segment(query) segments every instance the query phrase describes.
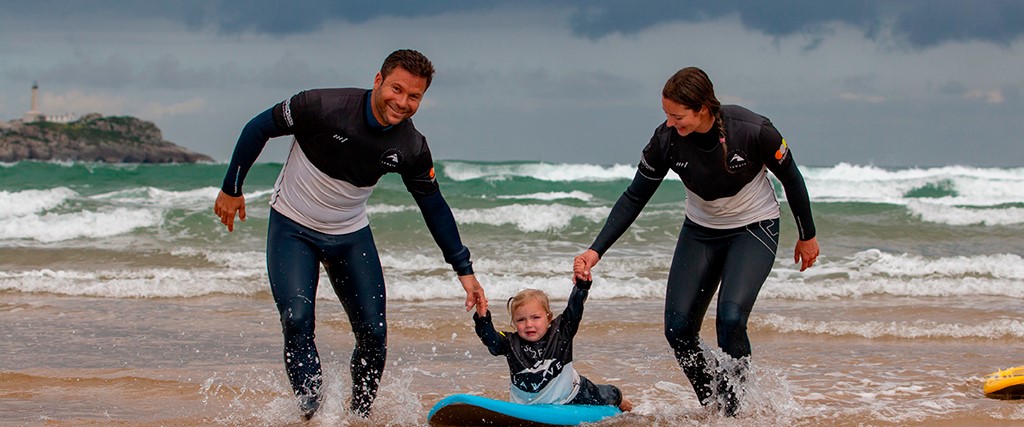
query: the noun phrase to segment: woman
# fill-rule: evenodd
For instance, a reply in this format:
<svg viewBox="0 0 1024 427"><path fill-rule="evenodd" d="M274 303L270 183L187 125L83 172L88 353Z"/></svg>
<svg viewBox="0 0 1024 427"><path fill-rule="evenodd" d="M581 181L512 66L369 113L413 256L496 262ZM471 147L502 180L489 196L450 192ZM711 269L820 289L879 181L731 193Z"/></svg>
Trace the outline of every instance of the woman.
<svg viewBox="0 0 1024 427"><path fill-rule="evenodd" d="M685 217L669 271L665 310L665 334L682 369L690 381L702 405L720 402L726 415L733 416L739 408L737 389L751 351L745 325L758 293L773 265L778 243L780 208L766 171L771 171L782 183L799 231L794 257L803 270L813 265L819 254L807 191L802 177L784 139L768 119L739 106L719 104L706 72L691 66L675 73L664 85L662 101L667 120L658 127L642 155L636 176L612 209L606 223L590 248L574 259L574 277L592 281L591 268L632 223L660 185L670 169L678 174L686 187ZM699 336L702 320L717 289L720 294L716 311L716 329L719 348L737 361L723 365L738 367L731 373L710 363L702 350Z"/></svg>

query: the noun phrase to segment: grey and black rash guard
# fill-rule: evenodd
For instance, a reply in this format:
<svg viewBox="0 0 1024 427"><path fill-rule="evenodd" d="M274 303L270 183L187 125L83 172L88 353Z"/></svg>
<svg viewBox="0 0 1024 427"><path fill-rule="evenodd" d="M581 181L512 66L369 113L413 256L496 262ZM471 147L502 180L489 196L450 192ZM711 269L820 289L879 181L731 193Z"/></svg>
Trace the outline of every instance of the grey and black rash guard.
<svg viewBox="0 0 1024 427"><path fill-rule="evenodd" d="M660 185L670 169L683 180L686 191L685 209L687 218L702 226L715 229L730 229L781 216L773 187L766 174L770 170L781 182L795 218L800 240L808 240L815 236L809 198L803 178L783 137L768 119L740 106L722 105L721 116L725 126L728 151L724 156L716 126L706 133L693 132L684 137L664 123L659 126L644 150L634 179L613 207L606 223L591 247L600 255L604 254L632 223Z"/></svg>
<svg viewBox="0 0 1024 427"><path fill-rule="evenodd" d="M367 226L366 203L380 177L389 172L398 172L421 210L431 233L447 261L459 275L473 274L469 251L462 243L453 216L436 183L431 154L425 138L408 119L396 125L384 127L373 117L370 100L371 90L346 88L342 89L318 89L301 92L254 117L242 130L221 189L228 195L239 196L247 173L270 138L287 135L294 136L289 156L275 184L271 205L275 210L302 225L326 234L347 234Z"/></svg>
<svg viewBox="0 0 1024 427"><path fill-rule="evenodd" d="M474 313L475 329L477 334L493 356L505 355L508 363L511 377L510 398L512 402L528 404L569 404L580 390L580 376L573 367L572 344L582 318L584 304L589 292L590 282L578 281L570 294L566 309L552 321L546 334L537 342L530 342L523 339L515 332L499 332L494 329L490 311L484 318Z"/></svg>

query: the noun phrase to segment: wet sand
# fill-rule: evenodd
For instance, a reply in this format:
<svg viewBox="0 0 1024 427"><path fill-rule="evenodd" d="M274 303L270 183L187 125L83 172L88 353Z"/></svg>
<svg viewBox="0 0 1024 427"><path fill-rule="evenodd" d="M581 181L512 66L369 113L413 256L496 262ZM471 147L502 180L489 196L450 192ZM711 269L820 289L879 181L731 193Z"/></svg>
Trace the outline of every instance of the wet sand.
<svg viewBox="0 0 1024 427"><path fill-rule="evenodd" d="M112 299L4 292L0 306L3 348L0 374L0 425L425 425L429 407L450 393L473 393L495 398L507 397L508 375L504 359L490 356L474 335L469 314L463 311L461 301L389 302L389 357L380 394L369 420L355 419L344 411L349 393L348 360L354 340L339 302L319 300L317 340L325 369L326 402L312 422L302 423L292 400L281 360L281 338L273 303L265 294L250 297L218 295L195 298ZM749 323L754 362L745 402L738 419L727 419L699 405L662 335L661 301L607 300L590 301L574 349L577 369L591 380L618 385L635 404L635 412L599 424L607 426L788 425L888 426L905 425L1019 425L1024 422L1024 401L1002 401L985 398L980 390L983 375L1020 363L1019 346L1013 339L967 337L886 335L885 324L906 325L902 321L974 324L978 309L944 307L926 300L891 299L856 304L776 300L760 301ZM812 322L839 319L880 328L878 336L844 332L833 323L816 333ZM704 340L713 342L713 317L705 321ZM812 326L789 327L795 315ZM559 311L565 301L552 302Z"/></svg>

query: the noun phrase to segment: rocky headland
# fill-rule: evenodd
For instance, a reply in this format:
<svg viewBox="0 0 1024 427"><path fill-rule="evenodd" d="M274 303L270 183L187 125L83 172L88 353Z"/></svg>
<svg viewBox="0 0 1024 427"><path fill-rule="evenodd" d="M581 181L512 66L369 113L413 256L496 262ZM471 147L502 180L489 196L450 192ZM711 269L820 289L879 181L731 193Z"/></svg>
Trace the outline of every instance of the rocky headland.
<svg viewBox="0 0 1024 427"><path fill-rule="evenodd" d="M127 116L103 116L95 113L86 115L75 121L66 124L40 121L26 123L19 120L0 123L0 162L15 162L24 160L100 162L109 163L180 163L213 162L212 157L192 151L163 139L162 133L154 123Z"/></svg>

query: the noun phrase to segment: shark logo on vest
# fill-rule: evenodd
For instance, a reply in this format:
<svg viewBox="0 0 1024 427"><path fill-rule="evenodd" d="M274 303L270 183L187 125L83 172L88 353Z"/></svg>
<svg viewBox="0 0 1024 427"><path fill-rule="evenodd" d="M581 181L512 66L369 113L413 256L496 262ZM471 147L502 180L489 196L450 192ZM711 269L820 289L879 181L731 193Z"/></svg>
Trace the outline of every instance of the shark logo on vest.
<svg viewBox="0 0 1024 427"><path fill-rule="evenodd" d="M397 171L398 168L401 162L400 152L396 149L391 148L385 151L382 155L380 161L382 168L388 171Z"/></svg>
<svg viewBox="0 0 1024 427"><path fill-rule="evenodd" d="M726 159L728 170L734 172L745 168L749 163L748 157L746 153L739 149L734 148L729 150Z"/></svg>

